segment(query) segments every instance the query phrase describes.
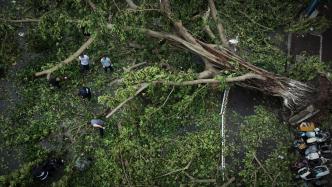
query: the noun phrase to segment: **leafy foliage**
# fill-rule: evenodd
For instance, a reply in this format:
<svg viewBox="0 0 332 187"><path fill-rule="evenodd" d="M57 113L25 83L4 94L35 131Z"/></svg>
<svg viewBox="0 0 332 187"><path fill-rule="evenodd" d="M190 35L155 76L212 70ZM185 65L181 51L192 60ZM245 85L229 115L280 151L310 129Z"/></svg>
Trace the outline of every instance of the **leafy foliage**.
<svg viewBox="0 0 332 187"><path fill-rule="evenodd" d="M321 62L320 61L319 57L313 56L304 56L304 60L298 62L293 65L290 72L290 76L295 79L297 80L306 81L314 79L319 73L326 73L328 70L329 69L327 65Z"/></svg>
<svg viewBox="0 0 332 187"><path fill-rule="evenodd" d="M66 163L59 180L51 182L53 186L77 186L166 185L170 186L187 185L199 185L195 179L215 179L219 185L223 183L219 167L220 163L221 140L219 126L220 89L210 86L201 85L176 87L158 84L150 86L127 104L110 119L103 119L106 109L114 109L118 104L134 94L141 83L159 80L178 82L195 79L197 73L204 69L200 58L182 49L175 48L167 42L147 38L135 28L147 28L167 32L173 32L170 20L160 14L158 1L148 0L140 1L138 10L129 10L125 1L116 1L100 0L96 1L96 10L92 9L86 1L77 0L53 1L44 0L38 1L29 0L18 4L19 10L6 12L9 18L16 18L16 11L22 12L22 16L39 18L39 23L33 23L27 28L28 46L25 54L35 53L39 55L28 62L26 67L17 73L16 81L22 100L5 118L1 116L1 136L3 148L21 147L24 156L20 169L0 178L0 184L6 186L15 186L34 185L31 175L31 169L52 155L64 158ZM286 2L279 0L267 3L262 0L253 1L244 3L240 0L217 1L221 19L225 26L228 38L240 36L240 53L255 64L277 73L282 73L286 55L274 46L279 42L269 38L273 30L287 26L293 19L294 12L297 8L297 1ZM276 173L281 172L279 179L282 186L288 186L291 177L287 171L288 158L283 143L276 141L287 134L274 115L261 108L257 108L256 114L245 119L245 125L240 132L241 139L245 144L244 168L239 174L245 185L250 185L254 178L250 173L257 172L257 180L261 186L268 186L272 181L260 170L258 171L252 156L259 151L270 138L277 143L275 150L264 159L264 165ZM69 76L68 80L63 82L61 90L51 89L44 79L34 79L31 74L51 67L69 56L90 36L96 37L95 42L85 51L90 57L92 63L91 72L86 75L79 74L78 64L73 63L55 72L53 76ZM174 18L180 18L194 36L208 42L209 40L201 28L204 24L200 18L207 9L206 1L197 0L187 1L173 0L172 3ZM99 117L107 122L105 138L100 138L92 128L86 124L90 119ZM116 70L110 74L104 73L99 65L99 61L102 54L109 55ZM14 62L17 52L15 46L7 45L1 48L2 60L10 63ZM84 155L92 158L93 163L86 171L80 172L75 169L75 162ZM77 89L82 86L92 87L93 97L90 102L77 97ZM17 32L18 28L6 23L0 24L1 37ZM124 73L122 68L144 61L148 61L148 67ZM238 75L224 71L218 78L222 89L226 87L225 78ZM109 87L109 82L123 78L123 85ZM225 148L230 155L234 151L241 151L240 147L230 146ZM215 32L216 26L211 20L207 22ZM168 70L163 69L160 64L170 65ZM279 160L278 155L285 156L284 160ZM107 24L112 24L112 29L107 29ZM243 8L243 13L239 12L239 7Z"/></svg>
<svg viewBox="0 0 332 187"><path fill-rule="evenodd" d="M242 144L237 146L236 150L240 150L240 154L244 154L243 158L240 162L238 167L242 168L239 173L245 185L249 186L255 183L258 186L270 186L276 179L278 185L283 186L288 186L293 185L293 176L289 169L290 164L294 159L294 155L288 153L288 144L291 140L290 132L280 123L275 114L272 113L262 106L255 107L255 114L253 115L247 116L242 119L237 115L234 116L236 120L233 122L241 123L241 127L239 137L234 137L239 140ZM256 158L259 159L257 162ZM261 166L258 162L262 164Z"/></svg>

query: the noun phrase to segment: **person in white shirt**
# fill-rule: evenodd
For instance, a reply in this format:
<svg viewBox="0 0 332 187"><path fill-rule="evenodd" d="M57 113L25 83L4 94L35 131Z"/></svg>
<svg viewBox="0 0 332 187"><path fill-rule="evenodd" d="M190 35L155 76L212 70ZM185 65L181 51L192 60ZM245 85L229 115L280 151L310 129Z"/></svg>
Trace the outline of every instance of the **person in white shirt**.
<svg viewBox="0 0 332 187"><path fill-rule="evenodd" d="M81 73L83 73L89 70L89 59L88 55L84 54L82 54L79 56L80 64L80 69Z"/></svg>
<svg viewBox="0 0 332 187"><path fill-rule="evenodd" d="M111 73L113 70L113 66L109 57L106 57L106 55L102 55L104 56L102 57L100 62L101 62L102 65L104 70L105 70L106 73L108 68L109 69Z"/></svg>

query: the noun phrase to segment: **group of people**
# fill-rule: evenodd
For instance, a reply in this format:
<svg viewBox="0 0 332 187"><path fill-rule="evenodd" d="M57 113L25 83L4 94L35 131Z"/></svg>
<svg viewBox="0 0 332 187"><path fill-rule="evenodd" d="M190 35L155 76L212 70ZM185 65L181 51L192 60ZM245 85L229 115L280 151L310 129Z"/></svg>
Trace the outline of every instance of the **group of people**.
<svg viewBox="0 0 332 187"><path fill-rule="evenodd" d="M86 54L82 54L79 56L80 64L80 69L81 73L83 73L89 71L90 67L90 60L88 55ZM114 71L113 70L113 64L111 62L110 58L105 55L103 55L100 61L105 72L109 69L110 72Z"/></svg>
<svg viewBox="0 0 332 187"><path fill-rule="evenodd" d="M89 71L90 69L90 59L88 55L86 54L82 54L79 56L80 66L80 71L81 73L85 73ZM104 54L100 60L100 62L105 72L106 72L109 70L111 73L114 69L113 70L113 65L110 59L110 58L105 55ZM49 83L53 88L57 88L60 89L61 87L60 81L61 82L68 79L66 78L68 77L49 77L48 79ZM83 97L89 98L89 94L83 94L85 95L80 95Z"/></svg>
<svg viewBox="0 0 332 187"><path fill-rule="evenodd" d="M88 55L83 53L79 56L80 66L80 71L81 73L85 73L89 71L90 69L90 59ZM104 54L100 60L100 62L105 72L109 72L108 71L112 72L114 69L113 70L113 65L110 59L110 58L105 55ZM56 88L59 89L61 88L61 82L68 79L66 76L64 77L49 77L48 81L52 88ZM98 128L101 136L103 136L105 127L104 128L105 122L99 119L92 119L88 124L95 128ZM92 93L91 88L84 86L79 89L78 94L81 98L90 100L92 96Z"/></svg>
<svg viewBox="0 0 332 187"><path fill-rule="evenodd" d="M63 166L64 161L60 159L51 158L53 159L49 159L38 165L32 170L32 174L37 181L45 182L50 176L54 175L59 168ZM105 122L100 119L93 119L86 123L94 128L99 129L100 136L103 137L105 129ZM83 54L79 56L80 66L80 72L85 73L89 71L90 60L87 54ZM68 79L65 75L64 77L48 77L48 82L52 89L61 89L61 82L62 82ZM110 58L104 55L100 61L105 72L109 71L112 72L113 70L113 66L111 62ZM78 92L78 94L81 98L90 100L92 95L91 88L87 87L81 87ZM91 163L91 158L87 160L80 160L76 163L78 171L81 171Z"/></svg>
<svg viewBox="0 0 332 187"><path fill-rule="evenodd" d="M85 72L89 71L90 67L89 68L90 61L89 57L87 54L83 54L79 56L80 64L80 69L81 73L85 73ZM88 124L95 128L98 128L100 133L100 137L104 135L105 126L104 128L105 123L103 120L99 119L92 119ZM111 73L114 69L113 70L113 65L111 62L110 58L105 55L103 55L100 61L101 64L105 72L106 72L109 70ZM80 87L78 95L81 96L83 98L91 99L91 88L85 87Z"/></svg>

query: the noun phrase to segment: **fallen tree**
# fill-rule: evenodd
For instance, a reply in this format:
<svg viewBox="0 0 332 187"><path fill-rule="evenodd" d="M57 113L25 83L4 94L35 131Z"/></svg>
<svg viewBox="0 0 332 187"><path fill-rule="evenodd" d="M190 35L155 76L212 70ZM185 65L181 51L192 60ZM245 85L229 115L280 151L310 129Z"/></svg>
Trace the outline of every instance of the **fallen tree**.
<svg viewBox="0 0 332 187"><path fill-rule="evenodd" d="M176 33L165 33L143 28L122 28L125 30L131 30L135 29L151 37L166 40L176 46L181 46L200 56L203 60L205 65L205 70L199 73L198 78L201 79L210 79L214 77L224 70L230 71L240 75L249 73L257 77L262 77L262 79L245 79L236 83L238 85L259 90L270 95L281 97L285 106L294 111L302 108L308 105L308 97L312 94L314 90L306 84L292 79L274 74L252 64L243 59L234 52L229 49L229 44L225 34L224 28L217 14L217 10L213 0L209 0L207 4L208 12L206 13L210 13L217 27L219 39L221 44L216 44L206 43L199 39L194 37L183 25L181 20L177 20L172 17L171 5L168 0L160 0L160 10L164 15L172 23ZM69 63L73 60L89 46L93 42L94 38L91 38L85 43L72 55L59 64L49 69L35 74L36 76L49 75L56 70ZM139 10L139 6L132 1L126 1L131 10ZM212 31L207 27L201 29L207 31L209 36L216 38ZM89 1L89 4L94 11L97 7ZM107 27L111 30L114 28L112 24L108 24ZM203 19L208 19L208 15L205 14Z"/></svg>
<svg viewBox="0 0 332 187"><path fill-rule="evenodd" d="M293 111L300 109L308 105L308 98L314 91L311 87L304 83L269 72L248 62L229 49L229 45L224 33L224 29L217 15L217 11L213 0L209 0L209 8L211 11L211 15L217 26L220 39L222 45L208 44L196 38L189 33L180 20L174 20L172 17L171 7L168 0L161 0L160 3L161 10L168 19L170 19L176 31L175 34L153 31L154 30L140 28L139 31L151 37L168 40L172 44L181 45L187 49L200 56L203 60L205 64L205 70L199 74L200 80L196 80L196 82L206 83L218 81L210 79L213 78L222 70L226 70L241 74L245 74L244 77L251 75L247 78L241 79L235 83L238 85L259 90L267 94L280 97L283 99L284 105ZM204 28L208 31L208 35L213 37L211 30ZM112 29L113 25L109 23L108 28ZM130 5L131 9L135 7ZM204 81L200 79L208 79ZM205 14L205 19L207 19Z"/></svg>

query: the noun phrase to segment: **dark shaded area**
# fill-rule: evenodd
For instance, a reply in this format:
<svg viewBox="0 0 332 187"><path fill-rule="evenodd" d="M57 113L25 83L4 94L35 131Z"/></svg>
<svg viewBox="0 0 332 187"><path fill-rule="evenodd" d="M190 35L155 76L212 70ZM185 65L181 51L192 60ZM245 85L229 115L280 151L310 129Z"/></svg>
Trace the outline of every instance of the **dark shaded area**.
<svg viewBox="0 0 332 187"><path fill-rule="evenodd" d="M329 29L323 33L323 45L322 43L323 49L322 60L324 61L328 61L332 60L332 28ZM330 3L328 3L325 7L321 9L321 13L328 19L331 21L332 21L332 2Z"/></svg>
<svg viewBox="0 0 332 187"><path fill-rule="evenodd" d="M320 55L320 37L315 35L309 34L293 34L292 37L291 45L291 49L290 54L294 56L297 55L302 54L300 53L305 52L310 55Z"/></svg>
<svg viewBox="0 0 332 187"><path fill-rule="evenodd" d="M271 111L277 116L281 118L281 114L282 109L281 100L277 97L273 97L265 95L258 91L244 88L235 86L231 89L229 95L227 109L227 117L225 126L226 134L226 140L227 144L242 145L242 143L239 138L238 134L240 131L240 126L242 122L243 122L241 118L247 116L255 114L255 106L261 105L266 107L267 109ZM262 149L258 150L257 157L263 160L267 158L267 157L275 147L275 144L272 142L265 142ZM243 146L240 146L239 152L235 153L237 159L235 160L231 157L226 157L226 167L228 165L232 166L240 163L236 163L240 161L244 158L245 152ZM240 118L234 119L233 111L240 116ZM236 169L241 170L241 163L239 168Z"/></svg>
<svg viewBox="0 0 332 187"><path fill-rule="evenodd" d="M329 117L330 113L332 113L332 82L328 80L325 76L318 76L317 78L313 80L311 84L314 85L315 85L317 91L318 89L318 93L315 95L313 103L314 103L315 108L319 109L321 111L316 115L311 119L311 120L319 124L321 123Z"/></svg>
<svg viewBox="0 0 332 187"><path fill-rule="evenodd" d="M323 47L322 54L322 61L331 61L332 59L332 28L330 28L330 29L323 33L323 38L322 49Z"/></svg>

